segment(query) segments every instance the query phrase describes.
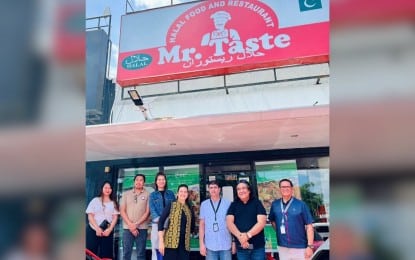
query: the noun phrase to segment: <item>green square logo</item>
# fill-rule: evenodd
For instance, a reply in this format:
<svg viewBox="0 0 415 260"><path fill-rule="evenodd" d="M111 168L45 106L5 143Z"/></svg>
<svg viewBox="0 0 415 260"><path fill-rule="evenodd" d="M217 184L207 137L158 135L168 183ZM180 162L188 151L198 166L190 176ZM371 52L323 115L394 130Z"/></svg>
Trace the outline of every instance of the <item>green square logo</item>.
<svg viewBox="0 0 415 260"><path fill-rule="evenodd" d="M299 0L299 4L300 10L301 12L306 11L317 9L321 9L322 7L322 5L321 0Z"/></svg>

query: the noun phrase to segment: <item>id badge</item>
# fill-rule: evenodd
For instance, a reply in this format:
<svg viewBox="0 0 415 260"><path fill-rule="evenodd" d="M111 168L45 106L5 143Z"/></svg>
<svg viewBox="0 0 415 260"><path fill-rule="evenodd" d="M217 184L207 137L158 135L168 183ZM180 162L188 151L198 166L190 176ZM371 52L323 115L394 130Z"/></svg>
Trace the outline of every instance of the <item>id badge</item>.
<svg viewBox="0 0 415 260"><path fill-rule="evenodd" d="M218 232L219 230L218 223L213 223L213 230L214 232Z"/></svg>
<svg viewBox="0 0 415 260"><path fill-rule="evenodd" d="M285 228L284 224L283 226L282 224L280 227L281 234L285 234L286 233Z"/></svg>

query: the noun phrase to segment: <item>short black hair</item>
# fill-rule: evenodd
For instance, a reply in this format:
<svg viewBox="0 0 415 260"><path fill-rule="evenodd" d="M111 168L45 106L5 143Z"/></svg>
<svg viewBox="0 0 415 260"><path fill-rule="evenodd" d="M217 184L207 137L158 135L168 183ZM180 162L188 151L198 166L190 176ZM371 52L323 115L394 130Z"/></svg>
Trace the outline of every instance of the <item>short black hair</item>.
<svg viewBox="0 0 415 260"><path fill-rule="evenodd" d="M281 183L285 181L285 182L289 182L291 187L293 187L293 185L292 181L286 178L282 179L279 181L279 187L281 187Z"/></svg>
<svg viewBox="0 0 415 260"><path fill-rule="evenodd" d="M212 180L208 182L207 186L209 187L211 185L215 185L219 187L220 189L221 187L220 183L216 180Z"/></svg>
<svg viewBox="0 0 415 260"><path fill-rule="evenodd" d="M134 178L134 182L136 179L136 178L140 176L143 177L144 183L146 180L145 175L143 174L136 174Z"/></svg>

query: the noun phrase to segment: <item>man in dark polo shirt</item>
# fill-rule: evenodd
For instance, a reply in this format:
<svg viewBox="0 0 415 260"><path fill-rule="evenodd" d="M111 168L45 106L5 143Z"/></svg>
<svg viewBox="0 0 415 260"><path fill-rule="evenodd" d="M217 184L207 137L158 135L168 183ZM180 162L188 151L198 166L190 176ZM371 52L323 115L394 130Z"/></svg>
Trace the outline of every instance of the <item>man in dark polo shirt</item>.
<svg viewBox="0 0 415 260"><path fill-rule="evenodd" d="M226 219L228 228L235 238L237 250L237 256L238 260L265 260L265 242L264 229L266 222L266 211L260 200L253 197L250 184L246 180L241 180L236 187L238 199L233 202L229 208Z"/></svg>
<svg viewBox="0 0 415 260"><path fill-rule="evenodd" d="M292 181L288 179L283 179L279 181L279 187L283 198L273 201L270 211L269 219L273 227L276 231L277 237L279 258L282 260L299 259L305 260L310 259L313 253L313 249L314 233L312 223L313 219L311 215L308 207L304 202L293 197L294 190Z"/></svg>

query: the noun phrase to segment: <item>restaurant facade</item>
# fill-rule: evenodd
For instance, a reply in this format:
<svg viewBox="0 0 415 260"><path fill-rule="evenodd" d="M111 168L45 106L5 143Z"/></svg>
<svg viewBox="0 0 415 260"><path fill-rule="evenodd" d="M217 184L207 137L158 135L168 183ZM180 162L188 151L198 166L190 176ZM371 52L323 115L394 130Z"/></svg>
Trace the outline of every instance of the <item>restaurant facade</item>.
<svg viewBox="0 0 415 260"><path fill-rule="evenodd" d="M175 193L178 185L184 183L189 186L191 199L197 216L201 202L208 197L206 182L217 179L221 184L223 196L233 201L236 197L236 185L239 180L247 180L252 184L253 192L262 202L268 214L272 201L281 197L277 182L284 177L293 180L295 196L308 204L316 222L329 222L329 30L328 1L318 1L312 6L303 1L253 1L198 1L126 14L121 21L116 93L109 124L86 126L86 192L87 202L93 199L98 185L104 180L111 180L119 198L124 191L132 188L134 175L140 172L146 175L146 188L150 192L154 190L154 176L160 171L166 173L169 187ZM268 222L265 229L267 252L278 252L275 233ZM114 246L119 256L122 251L119 221ZM196 233L191 240L192 251L198 251L198 237ZM141 101L136 106L128 92L135 91Z"/></svg>

